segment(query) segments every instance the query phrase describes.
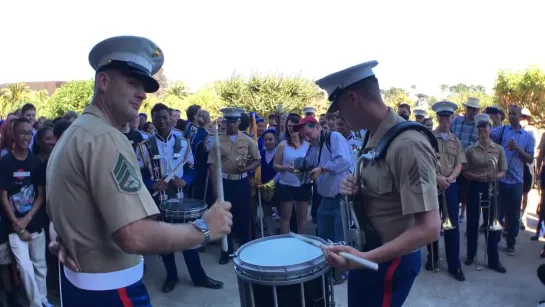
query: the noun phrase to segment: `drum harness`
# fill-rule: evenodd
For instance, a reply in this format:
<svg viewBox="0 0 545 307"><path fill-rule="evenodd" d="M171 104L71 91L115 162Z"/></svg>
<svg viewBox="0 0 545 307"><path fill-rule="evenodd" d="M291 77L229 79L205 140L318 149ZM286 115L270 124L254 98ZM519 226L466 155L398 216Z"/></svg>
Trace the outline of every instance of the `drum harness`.
<svg viewBox="0 0 545 307"><path fill-rule="evenodd" d="M172 172L172 167L169 161L164 157L160 157L159 150L157 144L157 140L156 135L151 135L144 143L148 152L150 159L150 165L147 164L147 160L143 159L145 165L149 170L152 177L156 182L163 176L167 176L164 171L168 172ZM180 156L180 153L182 149L182 138L176 134L172 134L175 140L173 158L176 162ZM181 163L185 164L188 160L191 147L188 139L187 141L187 146L186 150L185 155ZM165 160L166 170L162 170L161 160ZM165 193L161 195L161 200L165 200L169 198ZM178 194L178 198L183 198L183 195L179 189ZM143 153L142 147L140 150L143 156Z"/></svg>
<svg viewBox="0 0 545 307"><path fill-rule="evenodd" d="M364 209L365 204L360 193L359 195L343 197L341 201L341 210L345 241L338 243L342 245L347 244L361 251L366 252L382 246L382 242L380 237L370 220ZM369 139L369 133L366 133L362 147L357 155L358 157L354 167L354 176L357 182L361 182L360 166L364 167L368 164L373 165L378 161L385 158L389 147L396 137L406 131L413 130L421 133L426 136L436 153L438 160L439 154L439 149L437 139L430 130L419 123L404 121L397 124L390 128L380 140L378 144L374 150L365 151L365 148Z"/></svg>

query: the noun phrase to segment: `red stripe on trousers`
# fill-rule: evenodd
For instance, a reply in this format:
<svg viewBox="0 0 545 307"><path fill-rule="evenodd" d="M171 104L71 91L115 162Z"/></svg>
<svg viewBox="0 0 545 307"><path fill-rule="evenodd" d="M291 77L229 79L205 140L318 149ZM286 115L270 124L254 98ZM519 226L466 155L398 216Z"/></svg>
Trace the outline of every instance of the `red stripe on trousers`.
<svg viewBox="0 0 545 307"><path fill-rule="evenodd" d="M401 261L400 257L394 259L388 268L386 272L384 283L383 285L384 289L384 293L382 307L390 307L391 305L393 291L392 286L393 277Z"/></svg>
<svg viewBox="0 0 545 307"><path fill-rule="evenodd" d="M250 215L250 219L248 227L249 233L249 239L250 241L253 240L253 235L252 237L253 229L253 217L251 213ZM251 193L252 187L252 182L249 176L248 177L248 183L250 187L250 198L252 198L252 191ZM251 208L250 207L250 212L252 212ZM257 194L257 191L256 192Z"/></svg>
<svg viewBox="0 0 545 307"><path fill-rule="evenodd" d="M119 289L118 290L118 294L123 306L124 307L133 307L133 306L132 302L127 293L127 292L126 288L121 288Z"/></svg>

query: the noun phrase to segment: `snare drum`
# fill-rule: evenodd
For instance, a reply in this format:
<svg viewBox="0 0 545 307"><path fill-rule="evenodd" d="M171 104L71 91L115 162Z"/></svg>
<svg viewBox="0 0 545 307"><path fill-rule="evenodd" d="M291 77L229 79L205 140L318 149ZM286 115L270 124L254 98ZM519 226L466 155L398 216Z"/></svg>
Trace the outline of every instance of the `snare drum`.
<svg viewBox="0 0 545 307"><path fill-rule="evenodd" d="M180 223L189 223L194 221L202 217L207 208L207 204L202 200L196 199L178 198L174 198L160 202L159 208L161 213L162 221L175 224Z"/></svg>
<svg viewBox="0 0 545 307"><path fill-rule="evenodd" d="M329 267L321 250L313 245L287 235L277 235L252 241L240 247L235 254L234 266L237 276L241 307L305 307L316 306L327 307L334 306L333 286ZM306 236L325 244L325 240L312 236Z"/></svg>

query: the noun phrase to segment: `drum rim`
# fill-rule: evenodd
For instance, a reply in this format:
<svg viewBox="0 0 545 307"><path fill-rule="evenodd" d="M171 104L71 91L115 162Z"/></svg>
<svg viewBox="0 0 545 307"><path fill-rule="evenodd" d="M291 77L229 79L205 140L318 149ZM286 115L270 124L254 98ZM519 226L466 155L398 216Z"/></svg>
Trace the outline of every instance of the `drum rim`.
<svg viewBox="0 0 545 307"><path fill-rule="evenodd" d="M294 284L310 280L325 273L329 268L323 254L313 259L297 264L285 266L261 266L244 262L240 258L241 252L250 245L269 240L284 238L293 238L289 235L277 235L262 238L251 241L243 245L235 252L234 263L234 268L236 275L245 280L265 285L275 284L276 285L283 285ZM309 235L303 235L309 238L316 240L324 244L328 243L321 238Z"/></svg>
<svg viewBox="0 0 545 307"><path fill-rule="evenodd" d="M160 202L159 207L158 205L161 215L170 217L181 218L198 218L202 216L208 207L207 203L204 200L189 198L171 198ZM170 202L175 200L183 202L184 199L187 200L195 200L200 203L202 203L201 207L192 208L184 210L176 209L171 209L165 208L161 205L165 202Z"/></svg>

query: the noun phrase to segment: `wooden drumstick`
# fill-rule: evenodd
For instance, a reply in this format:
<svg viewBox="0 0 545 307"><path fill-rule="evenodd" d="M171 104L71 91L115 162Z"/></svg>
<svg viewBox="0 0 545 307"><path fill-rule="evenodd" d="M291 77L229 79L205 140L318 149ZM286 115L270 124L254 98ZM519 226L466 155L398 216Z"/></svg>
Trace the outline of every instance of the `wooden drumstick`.
<svg viewBox="0 0 545 307"><path fill-rule="evenodd" d="M220 143L218 133L219 129L215 129L215 135L214 133L216 145L216 170L217 192L217 202L224 202L224 195L223 182L222 173L221 154ZM223 252L228 252L228 247L227 236L224 236L221 243Z"/></svg>
<svg viewBox="0 0 545 307"><path fill-rule="evenodd" d="M366 259L361 258L345 252L340 252L338 255L348 260L353 261L359 264L363 267L371 270L376 271L378 270L378 264L370 261ZM320 248L325 245L320 242L292 232L289 233L293 237Z"/></svg>

